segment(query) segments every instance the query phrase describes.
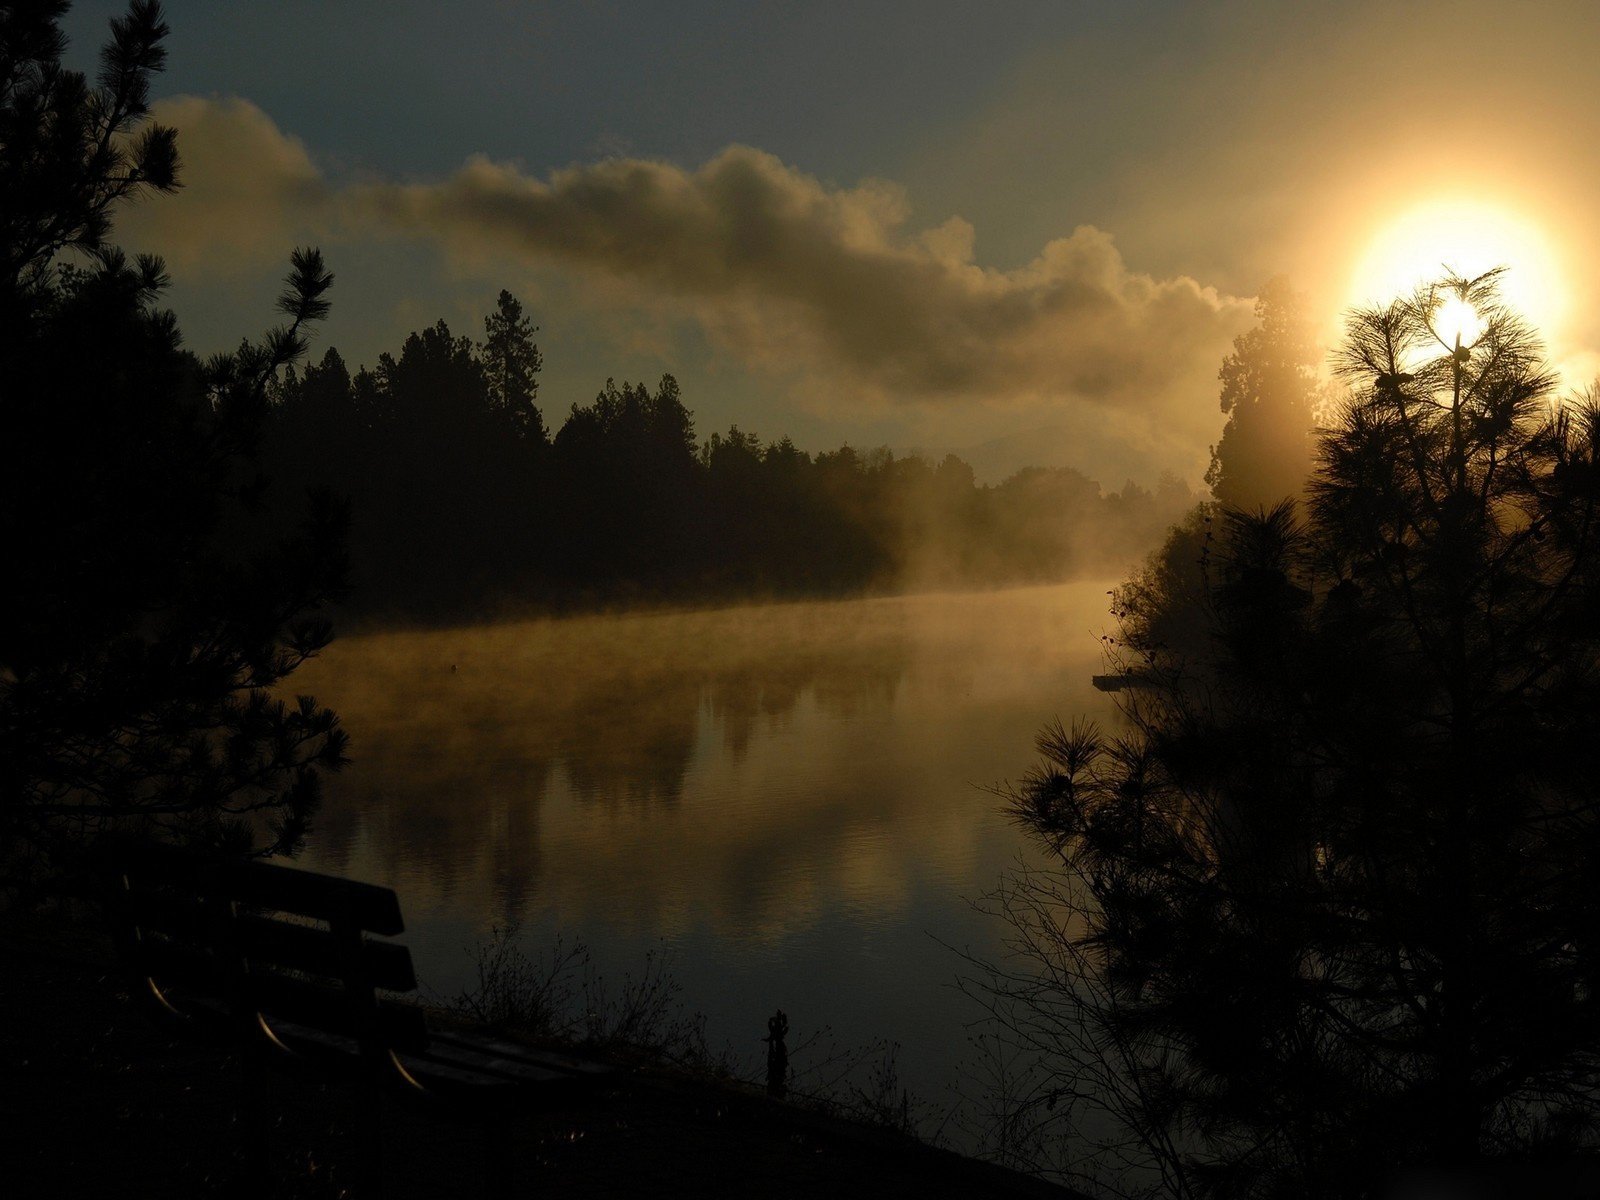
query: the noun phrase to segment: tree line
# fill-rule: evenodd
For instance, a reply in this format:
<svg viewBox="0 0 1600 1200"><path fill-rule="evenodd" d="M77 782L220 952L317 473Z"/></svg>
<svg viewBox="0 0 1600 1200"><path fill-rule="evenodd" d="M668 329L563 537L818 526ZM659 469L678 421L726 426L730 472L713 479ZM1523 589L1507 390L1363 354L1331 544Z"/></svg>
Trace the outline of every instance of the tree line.
<svg viewBox="0 0 1600 1200"><path fill-rule="evenodd" d="M665 374L656 386L609 380L590 403L573 405L552 437L538 403L541 359L532 324L517 299L503 290L478 342L453 333L443 321L408 336L398 351L352 373L336 349L302 370L291 367L271 386L262 475L285 497L320 490L349 498L354 609L365 617L409 619L635 602L838 595L920 586L995 586L1122 570L1193 501L1185 484L1168 474L1151 491L1132 482L1110 492L1075 469L1028 468L995 487L978 483L970 466L951 454L940 461L848 446L812 455L785 438L765 442L737 425L700 440L676 379Z"/></svg>

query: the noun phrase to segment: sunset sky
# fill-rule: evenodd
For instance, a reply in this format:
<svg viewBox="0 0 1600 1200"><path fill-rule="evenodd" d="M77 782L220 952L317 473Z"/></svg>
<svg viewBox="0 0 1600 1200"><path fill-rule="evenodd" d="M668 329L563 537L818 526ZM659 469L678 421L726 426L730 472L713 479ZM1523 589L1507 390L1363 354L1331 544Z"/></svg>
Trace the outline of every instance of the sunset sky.
<svg viewBox="0 0 1600 1200"><path fill-rule="evenodd" d="M499 287L517 292L541 327L547 419L592 396L606 378L678 376L703 436L732 422L818 450L842 441L945 450L1047 427L1074 433L1084 469L1111 487L1170 468L1196 482L1221 423L1214 376L1262 281L1282 272L1309 295L1329 341L1345 304L1391 291L1443 261L1466 272L1509 265L1510 293L1543 328L1570 385L1588 382L1600 365L1600 308L1596 304L1600 8L1590 2L1536 4L1002 3L339 3L218 4L176 0L157 116L179 127L186 191L147 203L119 228L128 247L163 252L176 282L170 297L195 350L219 350L264 327L292 245L320 244L337 276L333 313L317 344L338 346L353 369L436 317L475 337ZM72 62L86 68L123 0L95 0L71 10Z"/></svg>

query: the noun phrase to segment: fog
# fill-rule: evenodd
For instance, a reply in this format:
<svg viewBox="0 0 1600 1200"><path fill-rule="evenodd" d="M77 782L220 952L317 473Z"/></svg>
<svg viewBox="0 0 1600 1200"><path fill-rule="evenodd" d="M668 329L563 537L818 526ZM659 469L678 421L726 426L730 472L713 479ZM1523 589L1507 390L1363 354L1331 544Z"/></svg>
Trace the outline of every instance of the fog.
<svg viewBox="0 0 1600 1200"><path fill-rule="evenodd" d="M966 881L987 836L1014 844L986 787L1026 762L1033 729L1055 712L1100 707L1088 681L1097 664L1107 582L1063 587L513 622L344 638L298 677L297 685L337 708L352 736L353 766L333 780L308 846L313 858L356 877L400 880L409 903L439 906L483 924L554 906L563 921L621 923L668 933L702 921L730 936L776 938L837 905L866 905L893 915L929 875Z"/></svg>

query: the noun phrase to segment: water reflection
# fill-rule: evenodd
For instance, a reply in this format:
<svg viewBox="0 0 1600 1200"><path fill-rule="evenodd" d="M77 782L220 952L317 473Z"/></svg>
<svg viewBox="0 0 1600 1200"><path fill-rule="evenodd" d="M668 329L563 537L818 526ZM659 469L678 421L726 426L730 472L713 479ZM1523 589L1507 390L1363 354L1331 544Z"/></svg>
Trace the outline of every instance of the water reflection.
<svg viewBox="0 0 1600 1200"><path fill-rule="evenodd" d="M824 715L847 722L863 705L889 706L909 661L909 640L884 609L796 605L738 613L722 612L531 622L462 630L381 635L346 640L304 677L304 685L336 704L355 736L353 768L336 780L314 836L314 856L337 870L348 870L359 845L390 875L422 873L441 894L453 894L482 866L503 915L516 915L536 885L542 865L541 813L551 793L589 809L619 810L635 823L680 805L686 778L709 732L719 740L713 753L737 769L758 733L778 734L803 700ZM782 846L796 844L793 828L770 839L751 838L748 857L781 870ZM734 881L733 902L750 888ZM634 864L629 869L661 870L661 864Z"/></svg>
<svg viewBox="0 0 1600 1200"><path fill-rule="evenodd" d="M431 908L477 924L552 908L584 930L601 921L667 935L707 923L724 939L768 941L813 925L829 910L873 927L905 917L919 892L942 889L955 901L981 861L1016 844L977 788L1025 765L1033 730L1073 695L1098 705L1087 685L1105 612L1103 584L989 594L777 606L710 612L544 621L344 639L301 682L340 711L354 737L352 767L332 783L308 856L326 868L399 886L409 911Z"/></svg>
<svg viewBox="0 0 1600 1200"><path fill-rule="evenodd" d="M462 950L494 922L524 916L528 951L541 954L557 931L587 942L601 971L621 977L664 940L673 973L716 1044L755 1054L770 1013L782 1007L803 1031L828 1025L841 1046L898 1040L902 1078L917 1096L940 1098L960 1082L970 1008L950 984L959 966L947 943L999 955L1004 931L973 912L966 899L986 893L1024 847L984 786L1026 767L1035 731L1053 715L1108 714L1107 698L1089 684L1100 663L1096 636L1107 627L1105 583L987 594L777 606L705 613L550 621L344 639L296 683L337 707L353 734L355 763L333 782L306 863L398 889L423 984L443 996L471 983L471 960Z"/></svg>

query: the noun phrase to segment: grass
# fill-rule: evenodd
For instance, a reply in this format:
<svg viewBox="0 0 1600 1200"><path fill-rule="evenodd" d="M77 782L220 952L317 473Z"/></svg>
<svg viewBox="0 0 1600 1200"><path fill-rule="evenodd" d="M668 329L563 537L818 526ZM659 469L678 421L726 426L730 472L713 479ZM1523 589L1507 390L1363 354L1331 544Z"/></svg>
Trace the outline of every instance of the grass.
<svg viewBox="0 0 1600 1200"><path fill-rule="evenodd" d="M717 1079L743 1078L731 1049L714 1049L707 1038L705 1016L684 1004L681 985L670 971L670 959L664 950L648 950L642 968L614 984L596 968L587 944L558 937L546 952L534 957L525 949L520 923L496 926L468 952L474 961L475 984L444 1003L459 1018L491 1030L515 1033L541 1041L559 1042L614 1056L639 1058Z"/></svg>
<svg viewBox="0 0 1600 1200"><path fill-rule="evenodd" d="M520 923L495 926L467 952L473 963L474 983L443 1003L455 1016L489 1030L575 1046L608 1056L670 1067L698 1079L761 1086L765 1078L764 1062L740 1060L731 1047L715 1047L708 1038L704 1014L687 1006L666 949L648 950L641 968L613 983L597 970L587 944L558 936L543 952L529 953ZM861 1046L839 1045L826 1027L796 1039L790 1053L789 1101L832 1116L937 1145L953 1112L916 1097L899 1079L899 1043L880 1041Z"/></svg>

